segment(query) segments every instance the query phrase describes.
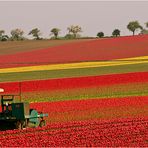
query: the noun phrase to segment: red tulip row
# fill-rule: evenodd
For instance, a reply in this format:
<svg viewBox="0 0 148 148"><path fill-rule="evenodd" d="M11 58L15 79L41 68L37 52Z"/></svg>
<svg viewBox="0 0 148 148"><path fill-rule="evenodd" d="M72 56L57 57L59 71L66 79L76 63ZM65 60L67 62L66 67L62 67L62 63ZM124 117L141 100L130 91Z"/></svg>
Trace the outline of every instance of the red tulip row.
<svg viewBox="0 0 148 148"><path fill-rule="evenodd" d="M148 82L148 72L138 72L136 73L118 74L107 75L97 76L82 77L74 78L53 79L45 80L26 81L22 82L21 85L21 91L23 92L27 92L38 91L36 92L43 91L48 91L57 90L68 89L79 88L94 87L105 86L117 84L124 84L140 82ZM0 88L4 88L5 89L5 93L19 93L20 89L19 84L18 82L13 82L9 83L0 83Z"/></svg>
<svg viewBox="0 0 148 148"><path fill-rule="evenodd" d="M89 109L97 110L102 108L106 108L128 106L134 107L139 106L144 106L148 105L148 96L140 96L138 97L134 96L136 97L132 97L116 98L100 99L96 99L78 100L61 101L53 102L47 102L33 103L31 104L31 108L34 108L40 111L51 113L56 112L63 112L78 111L91 110Z"/></svg>
<svg viewBox="0 0 148 148"><path fill-rule="evenodd" d="M24 131L15 130L0 132L0 147L6 147L10 146L17 147L19 146L24 147L28 146L31 147L31 146L36 147L51 146L49 147L56 146L70 146L68 147L75 146L84 146L90 147L94 146L109 147L117 147L122 146L127 147L147 147L148 145L148 118L144 117L142 118L124 119L100 121L98 120L78 122L74 122L55 124L49 125L43 128L30 129L22 130Z"/></svg>

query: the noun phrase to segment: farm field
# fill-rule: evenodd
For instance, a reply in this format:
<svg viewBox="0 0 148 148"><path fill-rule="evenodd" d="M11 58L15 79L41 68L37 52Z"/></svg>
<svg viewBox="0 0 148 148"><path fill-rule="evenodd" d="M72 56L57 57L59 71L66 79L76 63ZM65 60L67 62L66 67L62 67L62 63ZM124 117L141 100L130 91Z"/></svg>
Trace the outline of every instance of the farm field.
<svg viewBox="0 0 148 148"><path fill-rule="evenodd" d="M147 42L148 38L147 34L142 36L128 37L127 37L100 39L92 40L81 42L71 43L59 46L47 48L48 49L43 49L25 52L11 54L1 55L0 58L0 68L13 67L29 66L34 65L45 65L49 64L68 63L80 62L93 61L100 61L117 59L135 57L143 56L147 56L148 54L147 48L148 44Z"/></svg>
<svg viewBox="0 0 148 148"><path fill-rule="evenodd" d="M0 87L4 88L5 90L5 94L12 93L19 94L20 88L20 84L22 85L21 86L22 98L26 99L31 102L36 101L57 101L61 100L80 99L92 98L118 97L129 96L134 95L132 96L138 95L142 96L148 94L147 85L148 87L148 72L139 72L135 73L119 74L107 75L97 76L81 77L58 79L41 80L31 81L18 82L0 83Z"/></svg>
<svg viewBox="0 0 148 148"><path fill-rule="evenodd" d="M104 67L113 66L132 65L130 64L148 64L148 56L141 56L143 57L127 58L126 58L114 60L102 62L98 61L100 62L87 62L75 63L57 64L36 66L21 67L13 68L5 68L1 69L0 73L9 73L24 72L37 71L58 70L71 69L88 68Z"/></svg>
<svg viewBox="0 0 148 148"><path fill-rule="evenodd" d="M75 100L63 101L51 102L37 103L33 103L32 102L31 107L35 108L42 112L47 112L50 116L46 119L48 123L59 123L71 121L81 121L97 119L103 120L103 119L107 120L125 118L129 117L131 118L144 116L147 117L148 115L147 108L148 110L148 98L147 96L139 97L134 96L136 97L131 96L133 97L113 98L100 99L96 98L91 99L91 98L83 100Z"/></svg>
<svg viewBox="0 0 148 148"><path fill-rule="evenodd" d="M148 1L140 1L136 2L128 1L78 1L66 1L62 0L58 1L12 1L4 2L0 2L0 14L1 18L0 27L0 147L41 148L47 147L52 148L80 148L90 147L105 148L148 148L148 21L147 12Z"/></svg>
<svg viewBox="0 0 148 148"><path fill-rule="evenodd" d="M40 79L61 78L73 77L88 76L94 76L108 74L124 73L133 72L141 72L148 71L148 62L147 40L148 36L146 35L144 36L126 37L103 39L98 39L78 41L72 41L66 44L48 48L46 49L34 50L32 51L20 49L20 47L16 48L22 52L14 52L12 55L11 51L4 55L0 55L0 78L1 76L0 82L32 80ZM49 41L49 44L52 44L52 41ZM28 48L24 44L24 48ZM66 53L63 57L62 53ZM0 49L3 51L6 51L4 49ZM33 43L36 41L32 41ZM53 41L53 43L57 41Z"/></svg>
<svg viewBox="0 0 148 148"><path fill-rule="evenodd" d="M0 55L0 88L4 88L5 92L1 94L19 94L21 90L22 101L31 103L30 106L35 109L42 112L48 113L49 117L46 117L47 125L46 127L34 129L26 129L22 131L16 130L0 131L0 147L8 146L8 141L11 146L69 146L111 146L116 147L120 146L129 147L147 147L148 145L148 87L148 35L142 35L141 36L98 39L74 41L72 40L68 42L64 41L52 41L48 44L45 40L45 44L41 47L42 44L40 40L36 45L34 41L26 41L18 43L10 43L9 42L5 52L5 47L1 48L2 53ZM12 45L12 51L9 50Z"/></svg>
<svg viewBox="0 0 148 148"><path fill-rule="evenodd" d="M48 112L49 116L48 122L67 122L70 120L74 121L77 120L84 120L96 118L103 119L107 119L128 117L135 117L143 115L147 115L148 99L147 100L148 90L148 72L137 72L139 73L116 74L110 75L73 78L55 79L44 80L32 81L25 81L21 83L21 87L22 97L23 101L28 101L33 103L31 106L39 110L44 112ZM19 82L10 82L8 83L0 83L0 87L4 88L6 91L5 93L11 94L12 92L18 94L19 90ZM32 102L46 102L44 103L34 103Z"/></svg>
<svg viewBox="0 0 148 148"><path fill-rule="evenodd" d="M3 82L27 81L30 80L44 80L49 79L66 78L77 77L90 76L94 76L112 74L124 73L141 72L147 72L148 67L148 63L141 63L139 64L131 64L127 65L111 66L99 67L81 68L69 69L51 70L34 71L22 72L15 72L1 73L0 71L0 81Z"/></svg>
<svg viewBox="0 0 148 148"><path fill-rule="evenodd" d="M54 47L52 46L57 46L65 44L77 42L82 42L86 40L84 39L80 39L78 40L34 40L18 41L14 41L0 42L0 55L7 55L19 53L23 52L27 52L31 51L38 50L45 48Z"/></svg>

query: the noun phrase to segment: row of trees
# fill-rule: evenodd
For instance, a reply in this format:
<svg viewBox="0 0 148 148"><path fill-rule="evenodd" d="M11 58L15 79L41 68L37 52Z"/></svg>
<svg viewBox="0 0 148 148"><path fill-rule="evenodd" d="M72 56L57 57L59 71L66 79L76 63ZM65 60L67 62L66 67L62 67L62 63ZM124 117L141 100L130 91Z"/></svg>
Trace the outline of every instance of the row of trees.
<svg viewBox="0 0 148 148"><path fill-rule="evenodd" d="M10 37L7 35L5 35L5 31L4 30L0 30L0 41L15 40L23 40L27 39L22 35L24 35L24 31L20 29L19 30L18 28L13 30L9 33L11 33L11 37ZM68 32L68 34L66 34L65 38L70 39L68 38L72 39L70 38L75 38L79 37L79 34L77 33L82 32L82 28L80 26L76 25L76 26L73 25L67 28ZM31 30L28 34L28 35L32 35L35 40L39 40L43 39L41 37L41 31L37 28L35 28ZM54 35L54 37L52 38L57 39L59 34L61 30L58 28L54 28L49 32L51 32L50 35Z"/></svg>
<svg viewBox="0 0 148 148"><path fill-rule="evenodd" d="M17 28L17 29L12 30L11 32L11 36L6 35L4 30L0 30L0 41L15 40L23 40L27 39L22 35L24 35L24 31L20 29ZM67 28L68 32L68 34L66 34L64 38L69 39L78 38L80 37L79 33L82 32L82 28L80 26L76 25L72 25ZM135 35L135 33L139 28L141 32L139 33L144 34L148 34L148 30L144 28L140 25L138 21L131 21L133 22L129 22L129 25L128 23L127 27L129 30L130 31ZM37 28L35 28L31 30L28 34L28 35L32 35L34 39L39 40L43 39L39 36L41 36L41 31ZM58 39L59 34L61 30L58 28L54 28L49 32L51 32L50 35L53 35L52 39ZM114 31L113 29L112 36L118 37L116 36L120 36L120 32L122 32L118 29L115 29ZM99 32L98 31L97 36L101 38L104 37L104 33L103 32ZM145 23L145 24L148 29L148 22Z"/></svg>
<svg viewBox="0 0 148 148"><path fill-rule="evenodd" d="M120 30L119 29L115 29L112 33L112 36L116 36L114 37L120 36ZM102 32L98 32L97 35L99 38L103 38L104 37L104 33Z"/></svg>
<svg viewBox="0 0 148 148"><path fill-rule="evenodd" d="M137 21L131 21L133 22L129 22L128 26L127 24L127 29L132 32L133 35L135 35L135 32L138 30L140 30L140 34L148 34L148 30L141 26L139 22ZM118 29L116 29L112 32L112 36L117 36L115 37L120 36L120 32L122 32ZM104 37L104 33L103 32L99 32L98 31L97 36L101 38ZM147 29L148 27L148 22L145 23L146 27Z"/></svg>

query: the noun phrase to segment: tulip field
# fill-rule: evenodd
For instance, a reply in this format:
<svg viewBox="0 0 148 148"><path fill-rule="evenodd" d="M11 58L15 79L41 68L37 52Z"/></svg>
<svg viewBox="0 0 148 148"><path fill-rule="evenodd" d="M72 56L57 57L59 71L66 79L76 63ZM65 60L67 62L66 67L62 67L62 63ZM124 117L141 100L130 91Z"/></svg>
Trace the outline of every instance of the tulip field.
<svg viewBox="0 0 148 148"><path fill-rule="evenodd" d="M43 49L30 51L26 50L22 50L25 52L17 52L13 54L8 53L4 55L0 55L0 68L13 67L29 66L36 65L41 65L65 63L83 62L90 61L103 61L117 59L130 58L143 56L147 56L148 54L147 48L148 44L147 42L148 38L147 34L142 36L138 36L132 37L131 36L116 38L107 39L99 40L95 39L81 42L70 43L58 46Z"/></svg>
<svg viewBox="0 0 148 148"><path fill-rule="evenodd" d="M32 49L28 50L28 46L27 45L31 43L29 43L23 46L22 49L16 44L16 51L14 48L14 44L12 44L12 51L10 51L10 44L7 48L2 46L1 52L6 54L0 54L0 72L1 82L23 81L43 79L67 78L76 77L91 76L95 76L107 74L125 73L134 72L142 72L147 71L148 63L148 49L147 51L148 42L147 44L148 37L146 34L141 36L137 36L131 37L131 36L116 38L96 39L80 41L72 41L72 43L68 42L61 45L58 44L54 46L47 48L40 49L34 50L34 41ZM20 51L17 49L19 47ZM11 52L14 50L14 53Z"/></svg>
<svg viewBox="0 0 148 148"><path fill-rule="evenodd" d="M0 127L0 147L6 147L10 146L15 147L79 147L148 147L148 49L148 35L140 35L132 37L128 36L124 37L99 39L94 39L64 42L60 41L44 45L42 50L39 45L28 43L28 46L26 42L21 50L21 43L18 43L15 50L14 43L10 52L11 43L9 43L9 47L7 48L2 47L0 50L3 54L0 54L0 88L4 89L3 95L11 94L20 95L23 102L29 102L31 108L38 110L40 112L48 113L48 117L45 117L47 125L41 128L28 128L21 130L9 130L3 131ZM21 98L16 96L16 100Z"/></svg>
<svg viewBox="0 0 148 148"><path fill-rule="evenodd" d="M17 147L21 146L24 147L54 147L52 146L61 147L69 147L73 146L80 147L115 147L147 147L148 145L148 130L147 132L148 124L148 119L146 118L134 118L132 119L128 118L126 119L112 120L108 121L104 120L102 121L96 120L81 122L73 122L57 124L51 124L43 128L32 129L28 129L21 131L15 130L11 131L7 131L1 132L0 137L0 146L2 147L6 147L10 146Z"/></svg>

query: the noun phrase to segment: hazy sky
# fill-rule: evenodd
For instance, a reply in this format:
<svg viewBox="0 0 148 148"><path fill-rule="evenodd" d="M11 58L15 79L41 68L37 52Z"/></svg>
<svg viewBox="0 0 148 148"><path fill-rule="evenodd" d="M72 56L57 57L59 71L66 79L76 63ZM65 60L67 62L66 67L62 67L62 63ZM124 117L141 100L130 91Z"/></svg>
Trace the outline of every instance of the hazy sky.
<svg viewBox="0 0 148 148"><path fill-rule="evenodd" d="M121 35L127 35L131 34L126 27L129 21L138 20L144 27L144 23L148 21L148 1L108 1L69 1L31 1L22 2L16 1L0 1L0 30L2 29L6 30L6 33L9 33L12 29L16 28L20 28L24 30L26 34L33 28L38 27L42 32L44 37L49 37L50 31L53 27L57 27L61 29L61 34L59 35L64 35L67 31L67 27L73 24L77 24L81 26L83 30L83 35L88 36L95 36L99 31L103 31L107 35L111 35L113 29L117 28L121 30Z"/></svg>

